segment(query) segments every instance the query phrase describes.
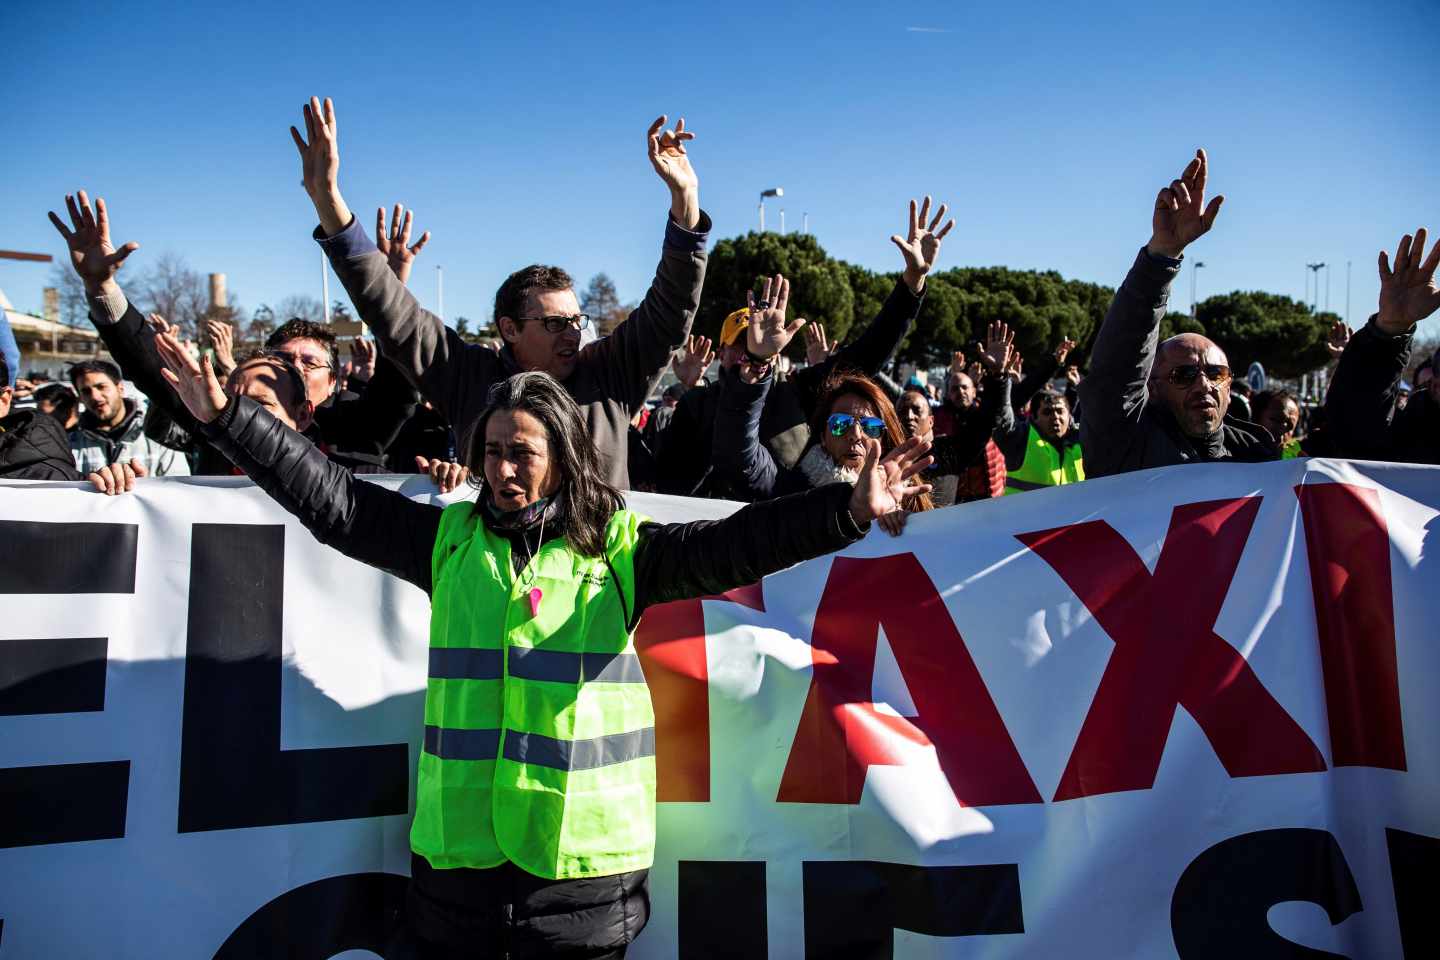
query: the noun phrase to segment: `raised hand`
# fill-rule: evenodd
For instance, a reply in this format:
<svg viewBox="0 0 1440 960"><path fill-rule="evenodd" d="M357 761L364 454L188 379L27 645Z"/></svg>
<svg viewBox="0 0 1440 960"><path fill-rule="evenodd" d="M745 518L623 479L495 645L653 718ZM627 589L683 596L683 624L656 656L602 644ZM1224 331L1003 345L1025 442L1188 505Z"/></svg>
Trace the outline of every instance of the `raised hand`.
<svg viewBox="0 0 1440 960"><path fill-rule="evenodd" d="M148 471L140 461L132 458L128 463L117 462L100 468L88 474L87 478L97 492L112 496L133 490L136 479L148 476Z"/></svg>
<svg viewBox="0 0 1440 960"><path fill-rule="evenodd" d="M103 292L102 288L114 286L114 277L128 256L140 247L137 242L128 242L117 249L111 240L108 212L104 199L98 197L93 210L85 190L79 190L76 195L66 195L66 204L71 223L69 229L53 211L48 212L49 219L66 241L73 269L83 282L88 295L93 297Z"/></svg>
<svg viewBox="0 0 1440 960"><path fill-rule="evenodd" d="M173 334L178 338L182 335L178 327L169 323L160 313L150 313L147 317L149 326L154 330L157 335L169 333Z"/></svg>
<svg viewBox="0 0 1440 960"><path fill-rule="evenodd" d="M672 368L679 382L687 388L698 386L703 380L705 372L714 360L716 355L710 339L703 336L691 335L684 350L676 353L672 361Z"/></svg>
<svg viewBox="0 0 1440 960"><path fill-rule="evenodd" d="M468 480L470 473L469 468L460 464L436 459L431 460L417 454L415 458L417 468L421 473L428 474L442 494L449 493Z"/></svg>
<svg viewBox="0 0 1440 960"><path fill-rule="evenodd" d="M1187 245L1210 230L1224 201L1224 196L1216 196L1206 205L1204 196L1208 175L1208 160L1204 150L1200 148L1179 177L1157 193L1152 221L1152 236L1147 246L1150 253L1173 258L1179 258Z"/></svg>
<svg viewBox="0 0 1440 960"><path fill-rule="evenodd" d="M430 233L425 231L414 244L410 245L413 211L407 210L398 202L394 207L389 230L386 229L386 215L384 207L377 208L376 231L376 244L381 253L385 255L391 270L403 284L407 283L413 266L413 262L430 239Z"/></svg>
<svg viewBox="0 0 1440 960"><path fill-rule="evenodd" d="M208 424L217 418L228 404L229 399L216 376L208 356L202 357L198 364L172 332L158 334L154 342L164 366L160 373L170 383L185 406L197 420Z"/></svg>
<svg viewBox="0 0 1440 960"><path fill-rule="evenodd" d="M750 313L750 322L747 328L747 348L754 357L769 359L780 353L807 322L803 317L787 323L785 318L790 288L790 282L778 273L773 279L767 278L764 282L760 300L756 302L753 291L747 291L747 303Z"/></svg>
<svg viewBox="0 0 1440 960"><path fill-rule="evenodd" d="M349 225L352 215L341 195L338 183L339 155L336 118L332 100L327 97L323 104L313 96L303 109L306 133L304 137L293 125L289 130L302 160L302 184L314 205L323 230L328 237L337 234Z"/></svg>
<svg viewBox="0 0 1440 960"><path fill-rule="evenodd" d="M1012 361L1014 334L1005 323L999 321L990 323L979 360L989 374L996 375L1003 373Z"/></svg>
<svg viewBox="0 0 1440 960"><path fill-rule="evenodd" d="M1009 361L1006 365L1003 373L1017 383L1023 379L1023 357L1019 349L1013 350Z"/></svg>
<svg viewBox="0 0 1440 960"><path fill-rule="evenodd" d="M1353 333L1343 320L1337 319L1332 324L1327 334L1326 345L1327 350L1332 357L1337 358L1341 356Z"/></svg>
<svg viewBox="0 0 1440 960"><path fill-rule="evenodd" d="M1413 236L1406 234L1398 244L1392 270L1386 250L1379 253L1379 268L1381 287L1376 325L1385 333L1393 335L1405 333L1440 308L1440 295L1435 276L1440 263L1440 243L1435 246L1428 258L1423 258L1427 232L1422 226Z"/></svg>
<svg viewBox="0 0 1440 960"><path fill-rule="evenodd" d="M649 159L656 172L666 184L672 195L671 215L680 226L693 230L699 224L698 179L691 165L684 144L695 137L694 133L686 130L684 118L680 118L673 130L663 129L668 117L662 114L651 125L647 133Z"/></svg>
<svg viewBox="0 0 1440 960"><path fill-rule="evenodd" d="M1082 376L1078 366L1071 364L1065 369L1065 379L1073 386L1078 386L1081 381Z"/></svg>
<svg viewBox="0 0 1440 960"><path fill-rule="evenodd" d="M805 326L806 353L807 363L813 366L822 363L828 359L839 345L829 341L823 324L815 323Z"/></svg>
<svg viewBox="0 0 1440 960"><path fill-rule="evenodd" d="M205 322L207 332L210 337L214 350L215 361L221 376L227 376L234 370L236 363L233 353L233 330L229 323L212 319Z"/></svg>
<svg viewBox="0 0 1440 960"><path fill-rule="evenodd" d="M930 443L916 436L907 440L892 450L882 458L880 454L881 445L877 439L865 438L866 456L853 490L849 505L851 515L858 524L901 510L905 498L929 493L932 485L921 483L914 478L934 461L928 454Z"/></svg>
<svg viewBox="0 0 1440 960"><path fill-rule="evenodd" d="M361 337L356 337L349 342L350 364L350 370L347 376L352 374L363 380L367 381L373 377L378 356L375 344Z"/></svg>
<svg viewBox="0 0 1440 960"><path fill-rule="evenodd" d="M917 214L917 203L912 199L909 205L909 222L907 235L903 239L898 235L892 235L890 239L900 250L905 262L903 281L917 296L923 287L925 277L934 266L943 240L954 226L953 218L936 231L949 208L942 202L932 221L929 217L932 198L925 196Z"/></svg>
<svg viewBox="0 0 1440 960"><path fill-rule="evenodd" d="M957 350L953 354L949 370L953 374L963 373L966 371L967 363L966 357L963 351Z"/></svg>
<svg viewBox="0 0 1440 960"><path fill-rule="evenodd" d="M1058 346L1054 349L1053 354L1057 367L1063 366L1070 352L1076 347L1076 342L1068 337L1064 337Z"/></svg>

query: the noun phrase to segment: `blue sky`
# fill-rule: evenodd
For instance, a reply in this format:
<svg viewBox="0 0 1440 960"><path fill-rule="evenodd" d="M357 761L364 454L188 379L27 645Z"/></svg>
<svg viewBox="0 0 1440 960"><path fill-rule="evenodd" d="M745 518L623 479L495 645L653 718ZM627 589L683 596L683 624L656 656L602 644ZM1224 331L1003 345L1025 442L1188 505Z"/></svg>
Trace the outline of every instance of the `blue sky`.
<svg viewBox="0 0 1440 960"><path fill-rule="evenodd" d="M1153 193L1178 173L1197 145L1210 151L1213 187L1228 198L1214 232L1196 245L1200 296L1239 288L1302 295L1306 261L1331 262L1330 307L1345 311L1345 262L1353 261L1351 323L1375 309L1375 254L1421 223L1440 230L1440 124L1434 98L1440 73L1440 26L1435 3L1053 4L834 4L528 4L432 6L417 3L91 4L13 0L0 7L0 137L4 140L0 248L63 252L44 214L78 186L108 198L118 240L139 240L132 275L165 250L181 253L201 272L224 271L247 309L297 292L319 296L319 252L308 236L314 222L287 130L311 92L337 100L345 197L370 225L376 205L404 201L433 235L411 286L433 308L436 265L444 265L446 317L487 318L494 290L509 271L536 260L562 264L582 282L603 269L627 300L641 296L655 265L668 198L644 157L644 129L656 114L684 115L698 137L691 150L717 239L755 228L757 192L780 184L787 196L767 209L772 229L783 204L792 230L808 211L812 230L831 254L881 270L900 263L887 237L903 227L906 198L928 192L951 203L959 219L940 266L1005 264L1116 285L1148 232ZM48 268L0 260L0 285L20 309L37 307ZM1171 301L1188 308L1188 271Z"/></svg>

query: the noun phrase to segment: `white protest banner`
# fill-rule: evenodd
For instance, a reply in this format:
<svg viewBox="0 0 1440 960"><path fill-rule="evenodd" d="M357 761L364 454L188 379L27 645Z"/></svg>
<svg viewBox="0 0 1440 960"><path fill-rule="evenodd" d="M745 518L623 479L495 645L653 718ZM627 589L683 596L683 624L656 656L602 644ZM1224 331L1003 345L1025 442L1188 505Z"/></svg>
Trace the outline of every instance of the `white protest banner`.
<svg viewBox="0 0 1440 960"><path fill-rule="evenodd" d="M637 633L657 710L660 848L651 877L653 916L631 957L1116 957L1437 956L1440 918L1429 897L1440 849L1440 469L1298 459L1265 465L1199 465L1133 474L915 516L899 539L883 534L726 596L653 607ZM362 957L378 951L405 884L426 659L427 599L417 590L324 548L245 480L142 481L133 494L110 499L66 484L0 484L0 958ZM634 495L632 505L665 521L725 515L734 505ZM413 478L401 490L425 498L429 486Z"/></svg>

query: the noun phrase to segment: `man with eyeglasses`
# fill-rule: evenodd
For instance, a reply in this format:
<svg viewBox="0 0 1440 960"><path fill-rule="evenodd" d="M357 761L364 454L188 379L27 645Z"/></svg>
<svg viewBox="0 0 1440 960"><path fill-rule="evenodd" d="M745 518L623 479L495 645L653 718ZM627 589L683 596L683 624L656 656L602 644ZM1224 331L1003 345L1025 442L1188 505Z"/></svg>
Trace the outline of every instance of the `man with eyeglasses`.
<svg viewBox="0 0 1440 960"><path fill-rule="evenodd" d="M195 460L194 475L231 475L234 466L198 434L197 425L161 374L163 365L155 348L156 335L173 329L164 319L153 315L149 323L129 300L115 277L126 259L140 245L130 242L117 249L111 240L108 210L102 197L92 206L84 190L66 197L69 227L52 211L49 217L68 245L72 266L86 287L92 322L126 378L151 400L144 428L147 439L189 453ZM393 365L382 363L362 396L336 399L334 334L322 325L295 318L284 324L266 340L266 349L295 365L304 374L307 394L315 415L303 431L336 462L359 472L383 472L384 453L414 411L419 398Z"/></svg>
<svg viewBox="0 0 1440 960"><path fill-rule="evenodd" d="M582 336L591 319L581 313L570 276L557 266L531 265L509 276L495 297L495 324L504 342L500 352L468 343L420 304L386 268L385 261L346 205L338 185L339 156L335 110L331 101L314 98L303 108L305 132L290 128L302 161L304 185L321 223L314 234L348 293L358 314L374 333L382 355L390 358L463 437L482 411L492 385L522 371L544 371L559 380L581 408L590 435L600 452L605 480L621 489L629 488L628 441L630 422L688 337L703 286L710 219L698 206L698 181L684 146L694 135L685 129L683 118L669 131L661 115L647 133L649 162L670 191L671 201L660 262L646 298L612 334L582 347Z"/></svg>
<svg viewBox="0 0 1440 960"><path fill-rule="evenodd" d="M1211 229L1224 199L1220 195L1205 203L1209 158L1199 149L1180 177L1159 192L1155 202L1150 239L1116 293L1092 347L1089 373L1078 387L1083 414L1080 427L1086 476L1094 477L1183 463L1220 461L1259 462L1280 459L1280 448L1261 426L1226 418L1230 400L1231 369L1222 348L1202 335L1185 332L1156 345L1173 278L1178 274L1185 247Z"/></svg>

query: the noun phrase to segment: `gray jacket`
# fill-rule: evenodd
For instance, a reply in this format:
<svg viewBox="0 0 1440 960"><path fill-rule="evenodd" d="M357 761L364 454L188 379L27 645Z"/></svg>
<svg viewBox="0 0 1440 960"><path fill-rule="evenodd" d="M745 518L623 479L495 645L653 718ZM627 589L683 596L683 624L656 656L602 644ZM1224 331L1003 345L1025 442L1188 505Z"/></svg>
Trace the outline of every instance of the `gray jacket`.
<svg viewBox="0 0 1440 960"><path fill-rule="evenodd" d="M1079 425L1087 478L1197 461L1259 462L1280 459L1280 450L1261 426L1227 418L1217 435L1204 441L1184 436L1170 412L1159 402L1151 403L1148 382L1156 357L1160 323L1167 309L1170 285L1179 271L1181 260L1152 256L1142 247L1122 286L1117 290L1090 351L1090 370L1077 388L1084 414Z"/></svg>
<svg viewBox="0 0 1440 960"><path fill-rule="evenodd" d="M711 219L703 211L696 231L685 230L668 218L661 260L645 299L611 335L583 347L565 387L579 405L601 458L606 480L620 489L628 489L628 431L631 420L671 362L672 353L685 344L699 303L707 260L705 246ZM463 446L469 427L482 414L491 385L521 371L508 346L498 352L464 341L435 315L423 309L389 267L356 218L344 231L327 239L317 227L315 234L360 316L375 336L379 349L450 422Z"/></svg>

